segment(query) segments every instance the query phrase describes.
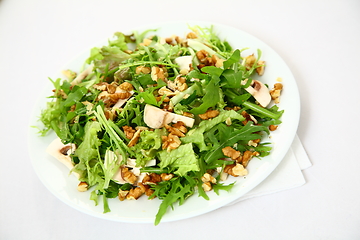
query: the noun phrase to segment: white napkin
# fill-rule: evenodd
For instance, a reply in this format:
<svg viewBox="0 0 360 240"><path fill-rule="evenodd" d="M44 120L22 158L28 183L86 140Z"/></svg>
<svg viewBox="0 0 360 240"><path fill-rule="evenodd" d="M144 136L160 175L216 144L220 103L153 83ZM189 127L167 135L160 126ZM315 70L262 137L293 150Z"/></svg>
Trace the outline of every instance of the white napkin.
<svg viewBox="0 0 360 240"><path fill-rule="evenodd" d="M260 184L249 192L243 196L227 205L225 206L229 206L243 200L255 197L273 193L301 186L306 183L302 173L302 170L306 169L312 165L300 140L296 134L293 142L291 147L285 157L274 171Z"/></svg>

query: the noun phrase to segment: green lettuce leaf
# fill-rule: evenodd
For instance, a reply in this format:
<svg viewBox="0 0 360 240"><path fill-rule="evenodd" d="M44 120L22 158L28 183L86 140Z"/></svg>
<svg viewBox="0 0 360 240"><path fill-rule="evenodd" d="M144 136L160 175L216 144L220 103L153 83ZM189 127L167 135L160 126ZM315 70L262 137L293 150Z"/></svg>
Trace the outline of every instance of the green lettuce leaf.
<svg viewBox="0 0 360 240"><path fill-rule="evenodd" d="M172 150L169 152L165 150L159 152L160 164L159 163L160 168L170 167L176 169L177 169L174 173L181 176L184 176L187 172L192 171L199 171L200 167L199 169L198 159L194 151L191 143L186 144L182 145L176 149Z"/></svg>

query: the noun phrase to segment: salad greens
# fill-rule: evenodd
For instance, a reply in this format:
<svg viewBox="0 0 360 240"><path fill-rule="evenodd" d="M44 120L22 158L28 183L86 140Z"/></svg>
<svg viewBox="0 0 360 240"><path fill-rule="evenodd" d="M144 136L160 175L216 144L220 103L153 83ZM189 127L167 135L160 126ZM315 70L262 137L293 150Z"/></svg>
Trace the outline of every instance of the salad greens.
<svg viewBox="0 0 360 240"><path fill-rule="evenodd" d="M157 30L148 30L142 33L136 32L130 35L117 32L106 46L91 49L89 58L84 63L84 72L77 74L71 70L65 72L68 78L51 80L54 86L54 93L39 117L45 127L40 132L43 137L52 129L64 145L75 144L77 148L69 156L74 167L71 171L78 174L80 182L85 183L91 193L90 198L97 204L102 197L104 205L104 213L110 211L108 198L136 199L145 193L149 199L157 198L162 201L154 223L159 224L165 213L176 204L182 205L189 196L197 194L208 201L207 191L214 190L217 194L221 194L220 190L230 191L234 183L226 184L222 181L227 175L242 176L247 174L246 166L253 156L260 158L270 154L271 148L269 144L260 141L269 131L269 125L280 125L282 112L274 103L271 107L259 105L255 93L259 90L254 81L257 75L257 69L264 67L261 59L261 51L257 50L257 57L252 56L252 62L242 55L243 49L235 49L225 40L220 39L213 28L192 26L186 38L157 36ZM211 181L204 180L205 176L211 176ZM145 111L146 106L153 106L148 112ZM266 86L265 95L270 93Z"/></svg>

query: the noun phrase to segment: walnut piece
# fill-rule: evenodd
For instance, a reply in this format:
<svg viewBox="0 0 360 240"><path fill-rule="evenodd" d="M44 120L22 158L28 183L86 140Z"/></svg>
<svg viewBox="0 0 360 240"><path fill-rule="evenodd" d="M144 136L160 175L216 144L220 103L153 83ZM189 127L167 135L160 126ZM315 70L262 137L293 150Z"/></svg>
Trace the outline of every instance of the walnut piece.
<svg viewBox="0 0 360 240"><path fill-rule="evenodd" d="M134 129L130 126L124 126L122 127L127 139L132 139L136 130Z"/></svg>
<svg viewBox="0 0 360 240"><path fill-rule="evenodd" d="M142 183L147 185L156 184L162 180L161 175L155 173L151 173L149 174L145 174L147 175L143 178Z"/></svg>
<svg viewBox="0 0 360 240"><path fill-rule="evenodd" d="M88 185L89 187L88 183L84 182L80 182L78 185L77 190L80 192L84 192L88 190Z"/></svg>
<svg viewBox="0 0 360 240"><path fill-rule="evenodd" d="M168 136L162 136L162 140L163 144L162 145L162 149L167 149L169 151L177 148L181 145L181 141L180 141L179 137L171 133L170 132Z"/></svg>
<svg viewBox="0 0 360 240"><path fill-rule="evenodd" d="M125 167L124 166L121 170L122 178L127 182L131 184L133 184L137 181L137 177L133 172L129 171L129 168Z"/></svg>
<svg viewBox="0 0 360 240"><path fill-rule="evenodd" d="M203 120L205 120L213 118L219 115L221 113L217 110L207 110L205 113L197 115Z"/></svg>
<svg viewBox="0 0 360 240"><path fill-rule="evenodd" d="M234 160L235 160L241 157L241 152L236 150L233 148L229 146L228 146L224 148L223 147L222 151L225 156L229 157Z"/></svg>
<svg viewBox="0 0 360 240"><path fill-rule="evenodd" d="M167 73L164 71L167 69L163 68L160 68L156 66L153 66L151 69L151 76L152 80L157 81L158 79L165 80Z"/></svg>
<svg viewBox="0 0 360 240"><path fill-rule="evenodd" d="M119 87L120 89L128 92L132 91L134 89L132 84L127 82L125 82L119 85Z"/></svg>
<svg viewBox="0 0 360 240"><path fill-rule="evenodd" d="M270 91L271 98L273 99L276 104L280 103L280 98L281 92L283 88L283 85L280 83L275 83L274 86L275 87L271 90Z"/></svg>
<svg viewBox="0 0 360 240"><path fill-rule="evenodd" d="M127 195L129 192L128 190L122 190L120 189L118 193L118 197L120 201L124 201L125 200Z"/></svg>
<svg viewBox="0 0 360 240"><path fill-rule="evenodd" d="M243 165L238 163L236 163L229 165L225 166L224 171L224 172L229 174L235 177L244 176L248 174L248 172L244 167Z"/></svg>
<svg viewBox="0 0 360 240"><path fill-rule="evenodd" d="M270 125L269 128L270 131L274 131L279 127L276 125Z"/></svg>

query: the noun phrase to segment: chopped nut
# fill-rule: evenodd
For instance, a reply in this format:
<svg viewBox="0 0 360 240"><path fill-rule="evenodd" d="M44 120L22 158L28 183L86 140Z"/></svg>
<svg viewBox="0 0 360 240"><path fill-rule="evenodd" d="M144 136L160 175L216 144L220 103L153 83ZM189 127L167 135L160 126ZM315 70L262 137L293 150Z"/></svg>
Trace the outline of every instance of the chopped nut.
<svg viewBox="0 0 360 240"><path fill-rule="evenodd" d="M128 92L133 90L134 89L132 84L128 82L125 82L119 85L119 87L120 89Z"/></svg>
<svg viewBox="0 0 360 240"><path fill-rule="evenodd" d="M187 112L183 112L183 116L191 118L194 118L194 114Z"/></svg>
<svg viewBox="0 0 360 240"><path fill-rule="evenodd" d="M245 169L243 165L238 163L236 163L229 165L225 166L224 171L224 172L229 174L235 177L242 176L244 176L248 174L247 170Z"/></svg>
<svg viewBox="0 0 360 240"><path fill-rule="evenodd" d="M136 182L137 178L137 176L133 173L130 171L129 170L127 167L123 167L121 170L121 174L123 179L127 182L131 184L134 184Z"/></svg>
<svg viewBox="0 0 360 240"><path fill-rule="evenodd" d="M166 124L165 127L170 133L179 137L184 137L185 135L184 133L177 128L173 127L170 126Z"/></svg>
<svg viewBox="0 0 360 240"><path fill-rule="evenodd" d="M270 125L269 128L270 131L274 131L279 127L276 125Z"/></svg>
<svg viewBox="0 0 360 240"><path fill-rule="evenodd" d="M120 188L118 195L119 200L121 201L125 200L127 195L128 195L129 191L127 190L121 190Z"/></svg>
<svg viewBox="0 0 360 240"><path fill-rule="evenodd" d="M196 33L192 32L189 32L186 36L187 39L196 39L197 37Z"/></svg>
<svg viewBox="0 0 360 240"><path fill-rule="evenodd" d="M120 99L124 99L129 98L132 94L129 92L117 92L113 94L111 94L110 93L109 98L114 101L116 102L116 101Z"/></svg>
<svg viewBox="0 0 360 240"><path fill-rule="evenodd" d="M130 189L129 193L126 195L126 199L131 200L136 200L140 197L146 192L140 187L135 187L137 188Z"/></svg>
<svg viewBox="0 0 360 240"><path fill-rule="evenodd" d="M77 189L79 190L77 191L84 192L88 190L88 185L89 187L88 183L84 182L80 182L78 185Z"/></svg>
<svg viewBox="0 0 360 240"><path fill-rule="evenodd" d="M138 141L140 137L141 130L137 130L129 142L128 145L130 147L135 146Z"/></svg>
<svg viewBox="0 0 360 240"><path fill-rule="evenodd" d="M163 140L162 149L167 149L169 151L178 148L181 144L181 142L178 136L174 135L171 133L167 136L162 136L162 142Z"/></svg>
<svg viewBox="0 0 360 240"><path fill-rule="evenodd" d="M196 55L198 59L201 63L205 63L207 61L207 57L209 56L208 52L204 50L199 50L201 51L198 51L197 50Z"/></svg>
<svg viewBox="0 0 360 240"><path fill-rule="evenodd" d="M122 128L125 134L127 139L132 139L134 135L134 134L136 131L130 126L123 126Z"/></svg>
<svg viewBox="0 0 360 240"><path fill-rule="evenodd" d="M234 160L239 159L237 158L241 157L241 152L236 150L229 146L224 148L223 147L222 151L225 156L229 157Z"/></svg>
<svg viewBox="0 0 360 240"><path fill-rule="evenodd" d="M108 93L110 94L114 94L116 91L116 87L118 87L114 84L107 84L106 87Z"/></svg>
<svg viewBox="0 0 360 240"><path fill-rule="evenodd" d="M248 143L249 146L257 147L261 140L262 139L256 139L254 140L249 140Z"/></svg>
<svg viewBox="0 0 360 240"><path fill-rule="evenodd" d="M241 122L245 125L250 121L251 121L255 124L257 124L257 122L256 118L249 114L245 111L242 111L241 114L245 119L245 120Z"/></svg>
<svg viewBox="0 0 360 240"><path fill-rule="evenodd" d="M261 76L264 74L265 68L265 61L258 61L257 65L258 64L259 65L256 69L256 71L260 77Z"/></svg>
<svg viewBox="0 0 360 240"><path fill-rule="evenodd" d="M208 110L203 114L199 114L199 117L204 120L210 119L215 117L219 115L221 113L217 110Z"/></svg>
<svg viewBox="0 0 360 240"><path fill-rule="evenodd" d="M209 182L215 184L216 182L216 178L215 178L211 175L209 173L205 173L202 177L202 179L201 177L202 182L206 183L204 182Z"/></svg>
<svg viewBox="0 0 360 240"><path fill-rule="evenodd" d="M205 182L202 184L202 188L205 189L203 190L207 192L212 190L212 186L210 182Z"/></svg>
<svg viewBox="0 0 360 240"><path fill-rule="evenodd" d="M160 68L156 66L153 66L151 69L151 76L152 80L157 81L158 79L165 80L166 76L165 78L165 73L163 68Z"/></svg>
<svg viewBox="0 0 360 240"><path fill-rule="evenodd" d="M174 175L170 173L170 174L165 173L161 173L160 178L161 176L162 181L168 181L173 178Z"/></svg>
<svg viewBox="0 0 360 240"><path fill-rule="evenodd" d="M144 38L143 42L138 45L145 46L149 46L151 44L152 40L148 38Z"/></svg>
<svg viewBox="0 0 360 240"><path fill-rule="evenodd" d="M250 55L246 57L245 58L245 66L247 70L250 70L255 63L256 61L256 59L253 53L252 55Z"/></svg>
<svg viewBox="0 0 360 240"><path fill-rule="evenodd" d="M148 174L143 178L142 183L147 185L156 184L162 180L160 175L159 175L155 173L152 173Z"/></svg>
<svg viewBox="0 0 360 240"><path fill-rule="evenodd" d="M241 163L244 167L248 167L247 166L249 162L252 158L253 156L253 152L248 150L244 152L242 158Z"/></svg>
<svg viewBox="0 0 360 240"><path fill-rule="evenodd" d="M271 90L270 91L271 98L273 99L276 104L280 102L280 98L281 92L283 88L283 85L280 83L275 83L274 86L275 87Z"/></svg>
<svg viewBox="0 0 360 240"><path fill-rule="evenodd" d="M136 67L135 72L136 70L136 74L142 74L140 73L145 74L149 74L151 71L150 67L141 66L137 66L139 67Z"/></svg>
<svg viewBox="0 0 360 240"><path fill-rule="evenodd" d="M178 91L182 92L183 91L187 89L188 87L186 82L186 78L181 76L182 75L178 75L174 80L175 81L168 81L168 83L167 87L175 92Z"/></svg>
<svg viewBox="0 0 360 240"><path fill-rule="evenodd" d="M158 90L158 94L162 96L165 95L169 97L177 95L176 94L176 93L170 89L169 89L165 86L163 87Z"/></svg>

